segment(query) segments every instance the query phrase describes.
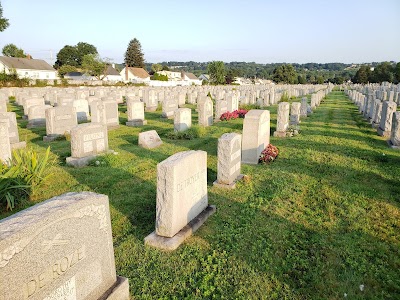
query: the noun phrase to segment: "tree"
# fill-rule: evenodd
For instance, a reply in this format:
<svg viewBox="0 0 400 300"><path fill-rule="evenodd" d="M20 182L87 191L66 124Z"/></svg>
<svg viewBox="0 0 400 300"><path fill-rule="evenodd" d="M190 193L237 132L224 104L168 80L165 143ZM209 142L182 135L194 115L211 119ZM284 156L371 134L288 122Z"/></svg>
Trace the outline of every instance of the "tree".
<svg viewBox="0 0 400 300"><path fill-rule="evenodd" d="M400 81L400 62L398 63L397 63L394 69L394 74L396 82L399 83Z"/></svg>
<svg viewBox="0 0 400 300"><path fill-rule="evenodd" d="M142 51L140 42L135 38L134 39L130 41L126 51L125 54L125 58L124 60L125 64L129 67L137 67L142 68L145 66L144 61L144 55Z"/></svg>
<svg viewBox="0 0 400 300"><path fill-rule="evenodd" d="M383 62L375 67L371 75L371 82L381 83L385 81L388 82L393 82L394 80L394 69L391 64L390 62Z"/></svg>
<svg viewBox="0 0 400 300"><path fill-rule="evenodd" d="M55 67L58 68L64 65L68 65L77 67L81 67L82 63L83 57L88 54L92 54L97 55L98 53L96 47L90 44L82 42L80 42L74 46L66 45L59 51L57 55L57 59L55 63Z"/></svg>
<svg viewBox="0 0 400 300"><path fill-rule="evenodd" d="M68 73L73 72L77 72L77 68L75 66L65 65L61 65L63 66L59 67L58 71L58 75L62 78L64 78L64 76Z"/></svg>
<svg viewBox="0 0 400 300"><path fill-rule="evenodd" d="M210 83L215 84L225 84L225 74L226 76L225 66L223 62L221 61L211 61L207 66L207 71L210 77Z"/></svg>
<svg viewBox="0 0 400 300"><path fill-rule="evenodd" d="M109 60L105 61L100 58L98 54L88 54L83 57L82 62L82 67L83 71L84 71L92 76L94 76L98 79L101 80L107 75L106 72L109 65Z"/></svg>
<svg viewBox="0 0 400 300"><path fill-rule="evenodd" d="M229 69L226 73L226 75L225 80L226 84L231 84L234 80L235 82L236 77L239 77L240 73L238 69L234 68L233 69Z"/></svg>
<svg viewBox="0 0 400 300"><path fill-rule="evenodd" d="M3 10L0 2L0 32L3 32L9 25L8 19L4 18L3 17Z"/></svg>
<svg viewBox="0 0 400 300"><path fill-rule="evenodd" d="M352 82L355 83L367 84L368 83L371 76L371 71L369 66L365 65L364 65L362 66L361 66L352 79Z"/></svg>
<svg viewBox="0 0 400 300"><path fill-rule="evenodd" d="M298 76L298 83L301 84L306 84L306 80L303 76L299 75Z"/></svg>
<svg viewBox="0 0 400 300"><path fill-rule="evenodd" d="M17 47L16 45L12 44L8 44L3 47L2 52L3 55L9 57L18 57L25 58L26 56L26 55L23 50Z"/></svg>
<svg viewBox="0 0 400 300"><path fill-rule="evenodd" d="M283 64L274 69L273 74L273 80L278 83L282 83L293 84L297 80L297 76L296 72L294 68L291 64Z"/></svg>
<svg viewBox="0 0 400 300"><path fill-rule="evenodd" d="M162 67L162 71L170 71L170 69L167 65L163 65Z"/></svg>
<svg viewBox="0 0 400 300"><path fill-rule="evenodd" d="M163 68L164 67L160 64L152 64L151 69L154 73L156 73L162 70Z"/></svg>

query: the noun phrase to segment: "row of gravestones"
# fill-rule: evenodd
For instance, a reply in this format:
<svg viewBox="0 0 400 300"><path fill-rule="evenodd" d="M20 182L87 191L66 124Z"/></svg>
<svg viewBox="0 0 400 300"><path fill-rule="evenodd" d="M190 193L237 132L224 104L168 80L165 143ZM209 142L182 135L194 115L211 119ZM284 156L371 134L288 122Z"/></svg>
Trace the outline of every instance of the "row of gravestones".
<svg viewBox="0 0 400 300"><path fill-rule="evenodd" d="M388 141L389 146L395 149L400 149L400 111L397 111L397 105L396 101L400 101L394 97L394 91L389 91L389 97L386 97L382 100L376 97L381 96L385 96L383 92L369 88L365 89L363 87L357 89L365 91L365 94L355 89L346 89L346 92L349 97L358 107L359 111L370 124L375 128L377 128L378 135L389 138Z"/></svg>
<svg viewBox="0 0 400 300"><path fill-rule="evenodd" d="M107 196L86 192L80 193L68 193L48 200L0 221L0 299L129 299L129 287L127 278L116 276L108 198ZM217 209L208 205L207 178L207 152L192 150L175 154L157 165L157 195L155 231L145 238L145 244L168 250L175 249ZM232 188L242 176L240 163L257 164L261 152L269 142L270 122L269 110L251 110L245 116L242 135L234 133L224 134L218 141L218 166L216 186ZM88 124L77 125L71 135L71 144L72 152L84 149L89 151L108 150L107 126L100 124Z"/></svg>

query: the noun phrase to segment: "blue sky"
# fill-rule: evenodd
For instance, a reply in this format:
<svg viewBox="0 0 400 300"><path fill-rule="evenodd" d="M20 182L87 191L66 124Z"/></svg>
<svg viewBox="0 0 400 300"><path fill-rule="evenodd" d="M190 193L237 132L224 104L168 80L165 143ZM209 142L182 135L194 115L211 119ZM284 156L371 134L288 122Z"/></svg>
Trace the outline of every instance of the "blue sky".
<svg viewBox="0 0 400 300"><path fill-rule="evenodd" d="M214 0L192 1L188 0L140 1L117 0L111 1L89 0L0 0L3 10L3 16L9 19L10 27L0 34L0 48L9 43L13 43L34 57L49 60L51 56L55 57L58 51L65 45L74 45L80 42L87 42L97 47L100 56L110 58L116 63L121 63L129 41L135 37L140 41L147 62L178 61L203 61L222 60L226 62L235 61L242 61L263 63L286 62L304 63L309 62L332 62L357 63L377 61L400 61L400 0L342 0L336 1L286 0L266 1L258 0Z"/></svg>

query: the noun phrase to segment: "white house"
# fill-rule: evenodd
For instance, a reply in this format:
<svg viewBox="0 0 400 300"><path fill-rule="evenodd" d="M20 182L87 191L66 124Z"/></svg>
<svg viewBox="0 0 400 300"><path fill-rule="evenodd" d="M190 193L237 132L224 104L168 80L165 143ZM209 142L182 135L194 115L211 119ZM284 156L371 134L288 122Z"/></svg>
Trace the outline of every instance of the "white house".
<svg viewBox="0 0 400 300"><path fill-rule="evenodd" d="M15 72L19 78L40 79L46 79L50 80L58 78L56 70L43 60L27 58L19 58L0 56L0 72L5 72L6 74L10 74Z"/></svg>
<svg viewBox="0 0 400 300"><path fill-rule="evenodd" d="M114 82L123 81L123 77L122 76L114 67L114 64L113 66L109 65L107 68L106 72L105 73L105 77L101 80L106 81L110 81Z"/></svg>
<svg viewBox="0 0 400 300"><path fill-rule="evenodd" d="M178 81L182 80L181 76L181 72L167 71L158 71L157 73L161 75L163 75L167 76L169 81Z"/></svg>
<svg viewBox="0 0 400 300"><path fill-rule="evenodd" d="M125 81L130 81L136 83L146 83L150 82L150 76L147 72L147 71L142 68L130 67L125 67L120 73L120 74L124 80Z"/></svg>
<svg viewBox="0 0 400 300"><path fill-rule="evenodd" d="M186 72L182 72L181 75L183 81L186 81L190 83L191 84L198 85L202 85L202 80L201 80L198 78L192 73Z"/></svg>

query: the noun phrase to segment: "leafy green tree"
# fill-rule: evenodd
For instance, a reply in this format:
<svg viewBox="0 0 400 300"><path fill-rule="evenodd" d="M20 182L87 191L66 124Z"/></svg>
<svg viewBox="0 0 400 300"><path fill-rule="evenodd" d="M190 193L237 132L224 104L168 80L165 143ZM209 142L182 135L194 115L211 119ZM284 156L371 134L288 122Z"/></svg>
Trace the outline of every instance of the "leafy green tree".
<svg viewBox="0 0 400 300"><path fill-rule="evenodd" d="M2 52L3 55L9 57L18 57L25 58L26 56L26 55L23 50L19 48L14 44L8 44L3 47Z"/></svg>
<svg viewBox="0 0 400 300"><path fill-rule="evenodd" d="M98 53L96 47L90 44L82 42L80 42L74 46L66 45L59 51L57 55L57 59L55 63L55 67L58 68L64 65L68 65L77 67L81 67L82 63L83 57L88 54L92 54L97 55Z"/></svg>
<svg viewBox="0 0 400 300"><path fill-rule="evenodd" d="M385 81L388 82L394 82L395 77L394 76L394 69L391 64L390 62L383 62L375 67L371 75L371 82L381 83Z"/></svg>
<svg viewBox="0 0 400 300"><path fill-rule="evenodd" d="M397 83L399 83L400 81L400 62L398 63L397 63L394 69L394 76Z"/></svg>
<svg viewBox="0 0 400 300"><path fill-rule="evenodd" d="M3 32L9 25L8 19L4 18L3 15L3 10L0 2L0 32Z"/></svg>
<svg viewBox="0 0 400 300"><path fill-rule="evenodd" d="M126 66L131 67L135 67L144 68L145 65L144 60L144 54L143 54L140 42L135 37L134 39L130 41L126 51L125 53L125 57L124 61Z"/></svg>
<svg viewBox="0 0 400 300"><path fill-rule="evenodd" d="M305 80L304 76L298 75L298 83L301 84L306 84L306 78Z"/></svg>
<svg viewBox="0 0 400 300"><path fill-rule="evenodd" d="M223 62L221 61L213 61L209 63L207 67L207 71L210 77L210 83L215 84L225 84L225 74L226 76L225 66Z"/></svg>
<svg viewBox="0 0 400 300"><path fill-rule="evenodd" d="M272 77L275 82L282 83L293 84L297 80L297 76L296 72L294 68L291 64L283 64L274 69L273 73L273 77Z"/></svg>
<svg viewBox="0 0 400 300"><path fill-rule="evenodd" d="M100 58L98 54L88 54L83 57L82 64L82 70L92 76L95 76L98 80L102 80L107 74L106 73L109 63L108 61L104 61Z"/></svg>
<svg viewBox="0 0 400 300"><path fill-rule="evenodd" d="M58 72L59 77L64 78L64 76L68 73L72 72L76 72L78 71L76 67L74 66L67 65L63 65L57 70Z"/></svg>
<svg viewBox="0 0 400 300"><path fill-rule="evenodd" d="M162 71L170 71L170 69L167 65L163 65L162 67Z"/></svg>
<svg viewBox="0 0 400 300"><path fill-rule="evenodd" d="M365 65L364 65L360 67L352 79L352 82L355 83L367 84L368 83L371 76L371 71L369 66Z"/></svg>
<svg viewBox="0 0 400 300"><path fill-rule="evenodd" d="M323 84L324 82L324 78L322 76L318 76L316 79L317 83L319 84Z"/></svg>
<svg viewBox="0 0 400 300"><path fill-rule="evenodd" d="M240 73L238 69L234 68L232 69L228 69L228 72L227 70L225 80L226 84L231 84L234 80L235 82L236 77L240 77Z"/></svg>
<svg viewBox="0 0 400 300"><path fill-rule="evenodd" d="M151 69L154 73L156 73L162 70L163 68L164 67L160 64L152 64Z"/></svg>
<svg viewBox="0 0 400 300"><path fill-rule="evenodd" d="M164 75L156 73L149 79L153 80L164 81L168 81L168 76L166 75Z"/></svg>

